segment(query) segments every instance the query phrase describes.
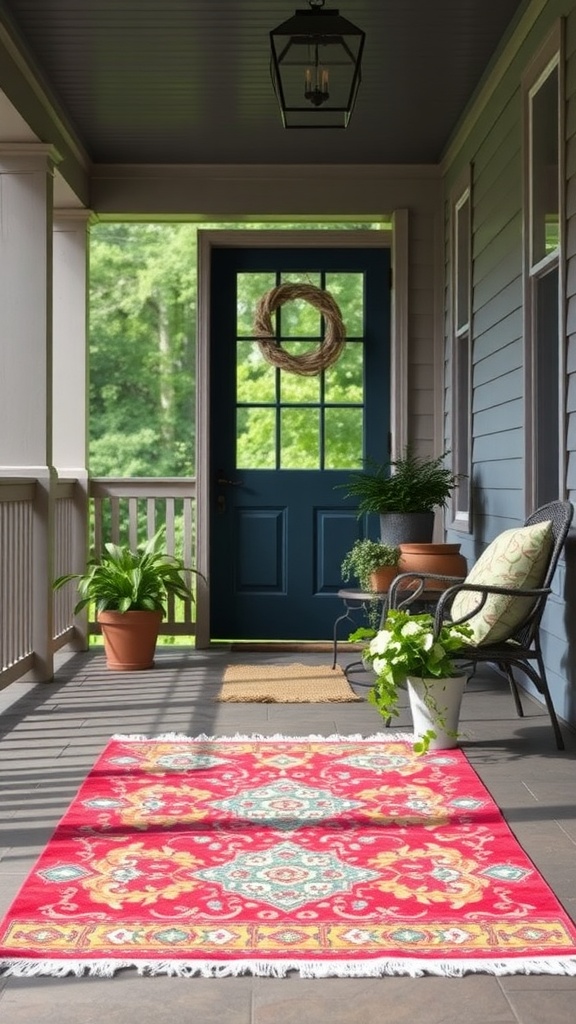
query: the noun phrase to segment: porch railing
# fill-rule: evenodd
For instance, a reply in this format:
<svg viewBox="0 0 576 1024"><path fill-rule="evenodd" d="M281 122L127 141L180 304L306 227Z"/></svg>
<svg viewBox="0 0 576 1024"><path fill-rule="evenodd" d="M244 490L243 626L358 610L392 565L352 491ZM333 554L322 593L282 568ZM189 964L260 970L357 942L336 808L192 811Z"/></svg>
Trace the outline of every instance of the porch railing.
<svg viewBox="0 0 576 1024"><path fill-rule="evenodd" d="M0 684L5 685L24 674L31 667L33 660L33 543L36 484L35 479L19 478L1 478L0 483Z"/></svg>
<svg viewBox="0 0 576 1024"><path fill-rule="evenodd" d="M181 558L188 565L193 566L195 561L196 531L196 481L192 478L94 478L90 481L89 492L91 507L92 547L97 555L108 540L117 543L128 543L132 548L152 537L160 527L164 527L164 550ZM161 627L161 635L196 635L195 602L170 599L167 603L167 612ZM96 634L100 631L96 621L89 621L89 631ZM194 574L188 574L188 581L194 590Z"/></svg>
<svg viewBox="0 0 576 1024"><path fill-rule="evenodd" d="M57 576L83 570L89 549L99 553L107 541L137 545L154 535L160 526L164 528L164 548L192 567L195 562L196 530L196 481L192 478L94 478L90 482L62 479L54 483L52 527L47 531L37 526L50 521L46 501L46 492L37 479L24 477L0 477L0 689L34 669L42 679L47 655L69 644L77 649L85 647L87 633L99 633L98 623L75 617L73 611L78 597L73 583L52 595L51 614L45 612L51 582ZM161 629L161 634L193 637L196 633L195 602L171 599ZM51 533L51 559L42 540ZM195 576L190 572L189 581L194 590Z"/></svg>

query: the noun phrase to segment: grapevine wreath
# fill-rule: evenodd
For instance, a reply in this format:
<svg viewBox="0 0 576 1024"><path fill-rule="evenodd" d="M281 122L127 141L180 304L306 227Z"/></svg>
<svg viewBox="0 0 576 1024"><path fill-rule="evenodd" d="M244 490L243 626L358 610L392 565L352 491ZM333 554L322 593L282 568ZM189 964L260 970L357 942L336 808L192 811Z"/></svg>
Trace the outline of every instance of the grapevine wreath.
<svg viewBox="0 0 576 1024"><path fill-rule="evenodd" d="M260 350L267 361L276 367L301 376L314 376L335 363L338 359L345 344L345 330L339 307L329 292L312 285L303 283L286 283L272 289L263 295L259 301L256 309L253 327ZM289 354L276 342L272 324L272 314L286 302L298 298L306 300L322 314L326 324L325 335L317 349L297 356Z"/></svg>

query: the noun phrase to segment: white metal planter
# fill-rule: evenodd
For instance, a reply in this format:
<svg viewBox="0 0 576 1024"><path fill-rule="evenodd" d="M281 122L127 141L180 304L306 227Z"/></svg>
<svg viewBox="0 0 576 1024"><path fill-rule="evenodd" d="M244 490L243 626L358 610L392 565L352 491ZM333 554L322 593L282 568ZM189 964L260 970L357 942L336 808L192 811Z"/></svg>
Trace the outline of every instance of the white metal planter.
<svg viewBox="0 0 576 1024"><path fill-rule="evenodd" d="M408 677L407 686L416 742L432 729L436 734L436 738L430 740L429 750L449 749L458 745L457 732L462 698L467 680L467 675L447 678L428 678Z"/></svg>

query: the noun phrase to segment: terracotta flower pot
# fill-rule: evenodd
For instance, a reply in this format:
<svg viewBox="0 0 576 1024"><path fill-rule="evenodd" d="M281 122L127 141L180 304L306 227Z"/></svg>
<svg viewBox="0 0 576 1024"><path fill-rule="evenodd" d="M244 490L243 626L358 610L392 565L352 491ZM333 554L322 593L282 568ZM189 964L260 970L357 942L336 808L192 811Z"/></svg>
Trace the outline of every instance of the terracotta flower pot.
<svg viewBox="0 0 576 1024"><path fill-rule="evenodd" d="M152 668L154 663L154 654L160 626L164 614L160 611L104 611L98 613L97 617L102 629L108 668L117 671L137 671Z"/></svg>
<svg viewBox="0 0 576 1024"><path fill-rule="evenodd" d="M400 566L400 572L415 571L464 578L467 574L467 563L465 557L460 554L460 544L411 544L401 543L400 548L401 553ZM438 580L431 580L427 585L427 589L444 590L451 584Z"/></svg>
<svg viewBox="0 0 576 1024"><path fill-rule="evenodd" d="M393 580L399 572L398 566L381 566L371 574L371 590L378 592L387 592Z"/></svg>

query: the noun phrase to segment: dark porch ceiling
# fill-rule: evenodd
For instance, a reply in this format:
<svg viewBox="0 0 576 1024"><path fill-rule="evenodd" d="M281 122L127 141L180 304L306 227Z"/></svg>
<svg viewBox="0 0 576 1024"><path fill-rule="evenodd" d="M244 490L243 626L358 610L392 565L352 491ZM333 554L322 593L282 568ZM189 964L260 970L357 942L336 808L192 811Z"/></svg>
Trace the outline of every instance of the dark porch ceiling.
<svg viewBox="0 0 576 1024"><path fill-rule="evenodd" d="M0 0L0 19L13 27L93 163L171 164L436 163L490 61L499 42L525 4L525 0L327 0L325 9L336 9L366 32L363 78L354 115L347 130L284 130L269 75L269 31L300 8L307 9L306 0L7 0Z"/></svg>

